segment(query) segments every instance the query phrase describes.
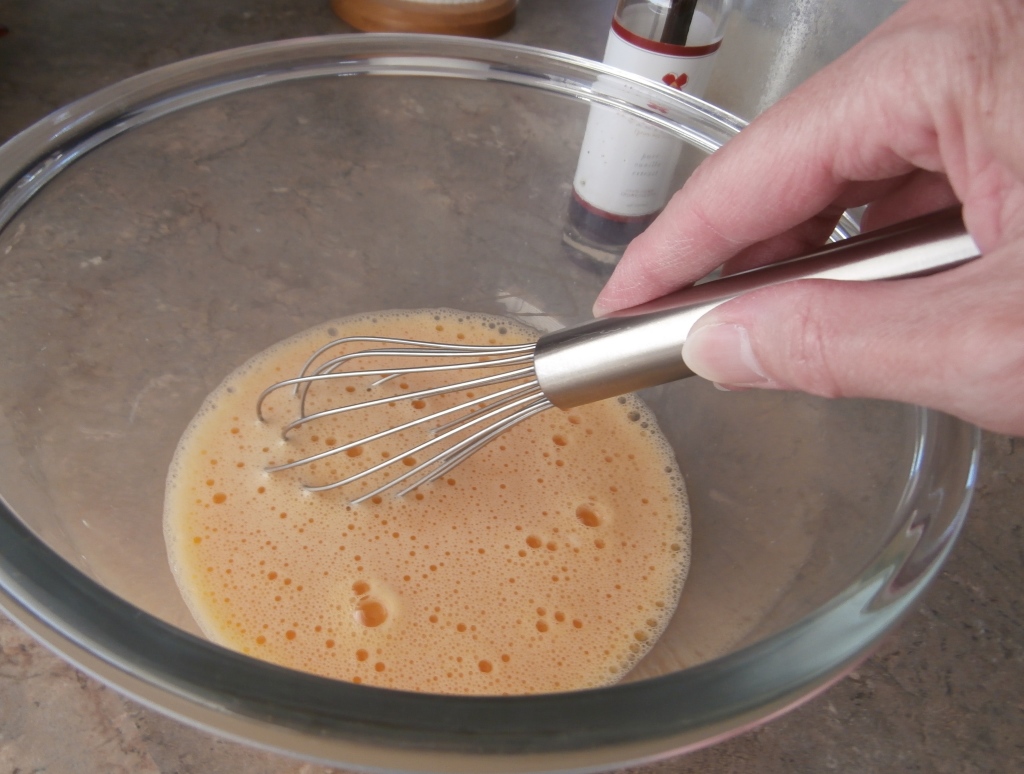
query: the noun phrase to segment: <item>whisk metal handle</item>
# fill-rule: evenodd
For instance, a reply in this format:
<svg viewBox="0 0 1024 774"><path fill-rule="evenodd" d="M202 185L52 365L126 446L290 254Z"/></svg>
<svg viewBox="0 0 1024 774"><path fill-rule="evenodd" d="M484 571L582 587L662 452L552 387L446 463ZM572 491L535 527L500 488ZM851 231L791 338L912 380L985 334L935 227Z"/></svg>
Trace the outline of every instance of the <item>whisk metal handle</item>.
<svg viewBox="0 0 1024 774"><path fill-rule="evenodd" d="M959 206L837 242L799 258L692 286L655 301L580 325L549 333L537 342L534 364L538 382L551 403L565 409L693 375L682 359L682 348L693 325L704 314L723 303L757 289L800 279L827 279L853 281L883 280L925 275L949 268L980 256L979 249L963 225Z"/></svg>

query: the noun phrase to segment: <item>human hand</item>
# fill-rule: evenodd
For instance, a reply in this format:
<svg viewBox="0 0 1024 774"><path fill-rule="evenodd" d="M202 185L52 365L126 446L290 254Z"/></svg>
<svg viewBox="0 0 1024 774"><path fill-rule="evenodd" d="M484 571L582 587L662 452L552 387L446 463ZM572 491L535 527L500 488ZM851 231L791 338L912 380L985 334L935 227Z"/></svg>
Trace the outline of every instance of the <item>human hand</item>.
<svg viewBox="0 0 1024 774"><path fill-rule="evenodd" d="M984 256L962 267L928 277L876 283L805 281L763 289L722 305L699 320L682 351L690 369L725 387L797 389L823 396L875 397L915 403L943 410L995 431L1024 436L1024 93L1024 3L1019 0L912 0L856 47L791 93L700 166L647 231L632 242L594 306L596 315L633 306L695 281L720 264L728 273L776 261L824 244L844 209L869 203L863 222L865 231L962 201L965 223Z"/></svg>

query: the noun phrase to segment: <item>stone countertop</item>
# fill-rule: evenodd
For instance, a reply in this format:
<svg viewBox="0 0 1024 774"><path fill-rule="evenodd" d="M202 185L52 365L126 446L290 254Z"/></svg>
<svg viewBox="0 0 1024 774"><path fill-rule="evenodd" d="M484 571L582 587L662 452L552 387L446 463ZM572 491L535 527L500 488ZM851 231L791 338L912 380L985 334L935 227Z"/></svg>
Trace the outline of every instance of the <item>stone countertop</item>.
<svg viewBox="0 0 1024 774"><path fill-rule="evenodd" d="M946 567L916 610L855 673L802 707L759 729L690 756L632 770L633 774L701 771L770 774L789 772L1004 772L1024 769L1024 533L1024 441L986 433L977 492L968 524ZM123 0L86 4L63 0L0 3L0 23L10 31L0 39L0 141L62 105L132 74L199 54L262 41L352 31L332 14L325 0L233 0L136 3ZM330 770L248 748L185 726L117 695L56 658L0 615L0 772L66 772L325 772ZM517 25L504 39L600 58L613 3L609 0L522 0Z"/></svg>

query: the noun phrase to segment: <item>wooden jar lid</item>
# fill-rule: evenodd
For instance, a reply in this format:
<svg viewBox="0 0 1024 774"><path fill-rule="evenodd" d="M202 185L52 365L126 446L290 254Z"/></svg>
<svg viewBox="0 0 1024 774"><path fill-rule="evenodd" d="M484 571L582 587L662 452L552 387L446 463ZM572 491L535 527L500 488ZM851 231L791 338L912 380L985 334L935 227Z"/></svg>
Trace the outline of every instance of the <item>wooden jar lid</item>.
<svg viewBox="0 0 1024 774"><path fill-rule="evenodd" d="M514 24L517 0L471 0L467 2L445 2L437 0L331 0L331 7L342 20L360 30L370 32L416 32L481 37L494 37L510 30Z"/></svg>

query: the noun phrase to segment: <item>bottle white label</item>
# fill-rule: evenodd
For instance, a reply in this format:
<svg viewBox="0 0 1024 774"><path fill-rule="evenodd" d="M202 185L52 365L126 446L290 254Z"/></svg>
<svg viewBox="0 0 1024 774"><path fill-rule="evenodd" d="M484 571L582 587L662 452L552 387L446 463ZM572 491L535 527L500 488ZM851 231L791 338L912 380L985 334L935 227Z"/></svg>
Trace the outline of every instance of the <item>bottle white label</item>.
<svg viewBox="0 0 1024 774"><path fill-rule="evenodd" d="M585 132L574 182L574 193L583 206L601 216L615 220L640 220L660 210L667 201L674 171L682 149L682 141L639 119L602 105L592 105ZM698 47L686 47L650 41L634 35L615 20L606 47L605 62L697 96L703 93L709 80L714 56L721 41ZM710 36L710 28L700 37L704 27L710 27L712 21L698 12L691 27L691 37L706 39Z"/></svg>

